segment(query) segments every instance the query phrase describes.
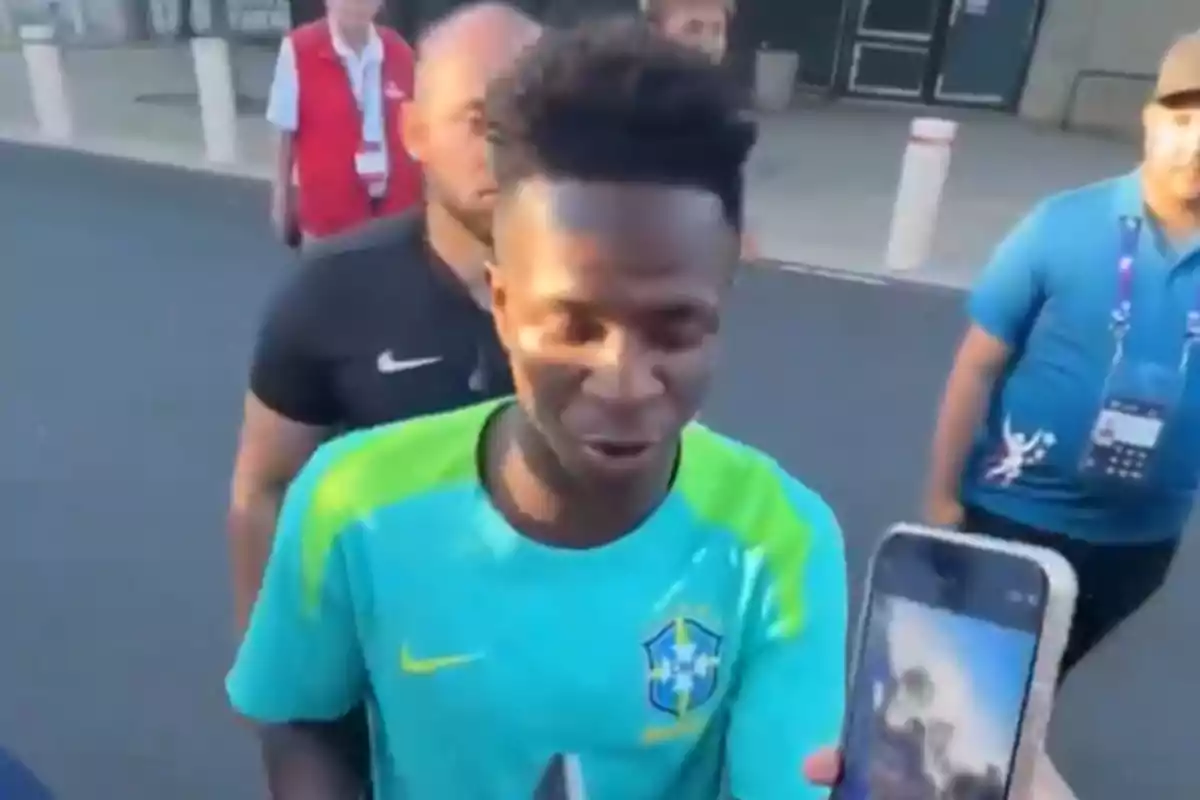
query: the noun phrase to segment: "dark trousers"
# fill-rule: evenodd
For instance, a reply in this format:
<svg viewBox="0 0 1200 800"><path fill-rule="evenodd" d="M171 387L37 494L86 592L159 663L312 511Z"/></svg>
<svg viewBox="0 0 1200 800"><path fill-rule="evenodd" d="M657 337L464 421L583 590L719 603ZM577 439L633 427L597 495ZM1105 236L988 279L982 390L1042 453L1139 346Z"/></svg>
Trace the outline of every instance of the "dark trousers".
<svg viewBox="0 0 1200 800"><path fill-rule="evenodd" d="M1177 540L1139 544L1094 544L1035 528L968 505L962 530L1011 541L1045 547L1057 551L1071 564L1077 575L1079 592L1077 606L1068 643L1061 665L1060 684L1071 670L1107 636L1138 609L1163 585L1179 545Z"/></svg>
<svg viewBox="0 0 1200 800"><path fill-rule="evenodd" d="M363 789L362 800L372 800L372 753L367 712L364 704L336 722L336 739L346 758L353 766L362 783Z"/></svg>

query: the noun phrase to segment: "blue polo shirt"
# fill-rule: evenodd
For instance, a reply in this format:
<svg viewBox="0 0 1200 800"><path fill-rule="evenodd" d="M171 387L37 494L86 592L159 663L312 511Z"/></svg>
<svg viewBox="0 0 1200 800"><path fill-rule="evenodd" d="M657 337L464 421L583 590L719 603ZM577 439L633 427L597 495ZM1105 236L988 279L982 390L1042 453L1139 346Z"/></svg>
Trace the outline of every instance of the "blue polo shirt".
<svg viewBox="0 0 1200 800"><path fill-rule="evenodd" d="M34 773L12 754L0 748L0 797L4 800L52 800L52 794L49 789Z"/></svg>
<svg viewBox="0 0 1200 800"><path fill-rule="evenodd" d="M1102 402L1115 350L1111 315L1121 295L1118 262L1121 255L1121 229L1127 217L1145 217L1139 172L1059 194L1041 202L999 246L969 297L970 320L1014 349L1010 362L995 385L986 417L967 463L962 480L963 501L1031 526L1098 543L1152 542L1179 537L1192 507L1200 460L1200 344L1193 348L1177 410L1160 436L1155 468L1145 486L1108 490L1080 478L1079 465ZM1200 240L1170 243L1147 217L1138 241L1130 285L1131 321L1124 347L1125 359L1141 359L1169 369L1178 369L1184 351L1187 313L1200 303ZM1015 476L997 469L1017 439L1028 455Z"/></svg>

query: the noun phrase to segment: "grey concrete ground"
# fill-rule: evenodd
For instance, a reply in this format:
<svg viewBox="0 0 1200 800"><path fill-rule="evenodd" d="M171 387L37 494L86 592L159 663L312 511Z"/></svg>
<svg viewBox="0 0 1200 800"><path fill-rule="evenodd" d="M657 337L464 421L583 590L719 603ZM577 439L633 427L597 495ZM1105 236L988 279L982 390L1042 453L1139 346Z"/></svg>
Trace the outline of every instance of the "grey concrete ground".
<svg viewBox="0 0 1200 800"><path fill-rule="evenodd" d="M161 42L140 46L74 47L63 51L64 74L76 129L76 145L86 149L117 154L133 159L168 163L203 164L203 144L198 106L163 104L162 98L193 95L197 92L190 51L186 44ZM36 123L23 59L18 49L0 50L0 138L17 139L36 138ZM234 65L241 94L265 100L275 54L268 48L249 44L236 47ZM269 160L271 144L265 122L256 115L243 117L241 173L260 174Z"/></svg>
<svg viewBox="0 0 1200 800"><path fill-rule="evenodd" d="M929 266L915 277L953 286L968 283L997 240L1040 196L1131 169L1138 155L1133 144L1037 128L1004 115L843 103L805 108L762 118L761 137L749 170L748 214L762 254L778 261L872 274L879 272L910 118L924 114L952 115L962 122L938 234ZM64 61L79 128L77 147L148 161L204 166L198 110L136 101L138 97L195 92L189 52L180 44L67 50ZM19 51L0 51L0 138L27 140L35 137L25 72ZM258 177L268 173L271 136L260 115L247 115L239 123L244 156L233 170ZM273 53L260 47L242 46L236 50L237 79L244 95L263 99L268 91Z"/></svg>
<svg viewBox="0 0 1200 800"><path fill-rule="evenodd" d="M260 796L250 737L233 723L223 704L221 680L232 653L222 517L248 351L261 304L291 266L264 233L265 193L260 185L0 144L0 526L0 744L33 767L64 800L253 800ZM867 284L757 269L741 280L732 311L723 371L705 418L717 427L767 449L825 494L842 516L856 584L873 541L887 523L912 513L936 394L961 323L958 294L945 289ZM1060 707L1051 751L1083 800L1176 799L1195 797L1195 721L1200 713L1200 649L1193 638L1199 553L1193 537L1166 591L1071 680Z"/></svg>

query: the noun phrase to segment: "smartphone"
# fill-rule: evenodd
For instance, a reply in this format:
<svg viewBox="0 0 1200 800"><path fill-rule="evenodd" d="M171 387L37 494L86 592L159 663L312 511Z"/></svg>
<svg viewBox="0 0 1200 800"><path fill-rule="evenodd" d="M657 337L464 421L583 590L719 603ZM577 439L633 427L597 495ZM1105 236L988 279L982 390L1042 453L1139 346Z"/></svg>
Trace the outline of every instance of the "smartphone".
<svg viewBox="0 0 1200 800"><path fill-rule="evenodd" d="M1059 668L1070 630L1077 593L1076 577L1070 564L1055 551L978 536L903 524L891 528L872 556L855 657L844 740L844 778L832 797L843 800L1020 800L1031 796L1035 767L1040 760L1054 699Z"/></svg>

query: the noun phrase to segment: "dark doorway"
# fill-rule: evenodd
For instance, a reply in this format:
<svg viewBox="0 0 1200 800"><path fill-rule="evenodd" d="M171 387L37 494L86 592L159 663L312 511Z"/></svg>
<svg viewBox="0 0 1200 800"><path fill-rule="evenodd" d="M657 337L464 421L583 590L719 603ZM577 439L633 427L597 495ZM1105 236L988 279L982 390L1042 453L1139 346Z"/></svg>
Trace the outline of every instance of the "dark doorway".
<svg viewBox="0 0 1200 800"><path fill-rule="evenodd" d="M834 84L844 6L852 0L738 0L731 35L731 41L737 63L749 75L752 71L755 51L766 48L796 52L800 55L799 82L809 86L830 87Z"/></svg>
<svg viewBox="0 0 1200 800"><path fill-rule="evenodd" d="M1043 0L863 0L857 14L848 27L849 55L840 82L848 94L908 100L930 104L966 105L1013 110L1019 101L1041 14Z"/></svg>
<svg viewBox="0 0 1200 800"><path fill-rule="evenodd" d="M324 0L289 0L289 6L291 26L296 27L315 20L323 16L325 12Z"/></svg>
<svg viewBox="0 0 1200 800"><path fill-rule="evenodd" d="M545 23L555 25L567 25L590 16L637 12L637 0L512 0L513 4ZM418 37L423 29L468 0L386 0L385 17L388 23L396 28L410 40ZM314 0L292 0L292 2L311 2Z"/></svg>

